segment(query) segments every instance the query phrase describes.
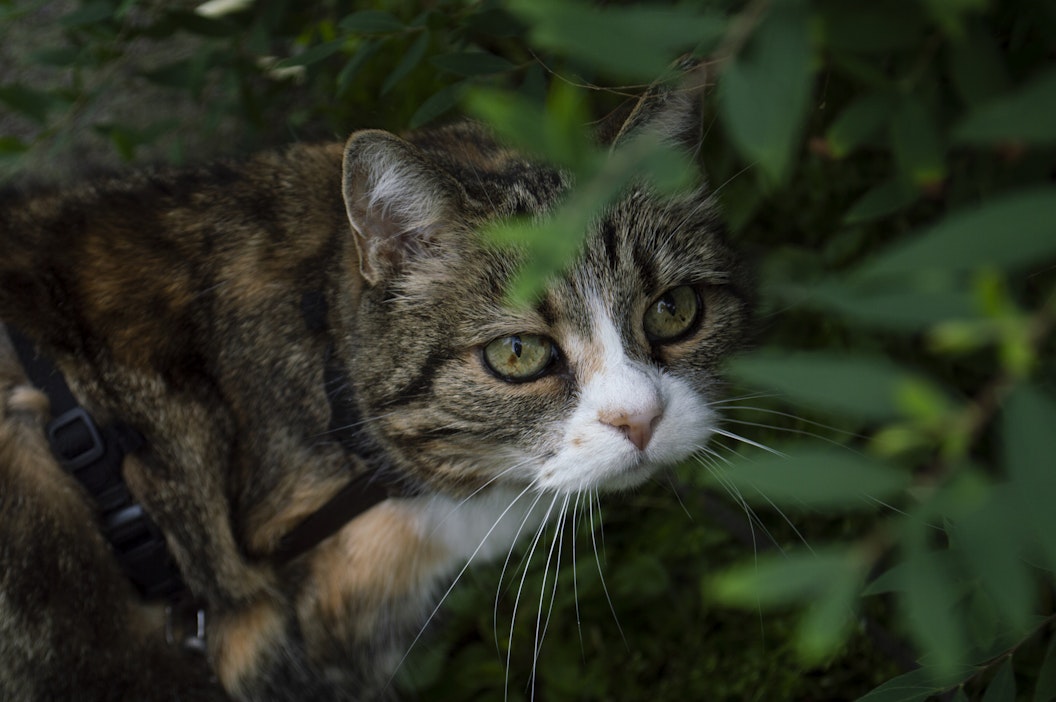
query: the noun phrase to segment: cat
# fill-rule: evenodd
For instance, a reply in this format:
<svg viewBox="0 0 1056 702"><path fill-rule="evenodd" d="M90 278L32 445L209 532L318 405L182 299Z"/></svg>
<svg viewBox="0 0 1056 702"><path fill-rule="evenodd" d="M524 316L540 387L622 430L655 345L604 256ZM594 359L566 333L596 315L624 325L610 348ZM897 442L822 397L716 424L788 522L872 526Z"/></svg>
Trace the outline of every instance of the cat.
<svg viewBox="0 0 1056 702"><path fill-rule="evenodd" d="M752 302L742 263L723 239L713 201L704 186L667 200L635 184L592 225L577 256L528 307L510 306L505 295L524 254L482 240L483 225L514 216L546 216L570 188L568 174L517 154L472 121L401 136L374 130L354 132L345 144L297 145L246 159L182 171L147 171L59 188L7 189L0 200L0 426L0 699L367 700L391 696L391 676L444 589L467 561L496 558L545 519L557 495L628 489L699 450L712 434L718 365L744 337ZM101 428L125 427L121 472L131 498L157 526L185 585L206 612L205 656L168 642L164 602L142 597L100 528L98 500L58 462L45 436L49 401L26 375L40 355L59 367L77 403ZM608 133L613 144L650 129L693 150L700 143L699 91L656 85ZM355 518L315 533L304 527L357 491L372 495ZM11 344L20 335L35 344L34 357Z"/></svg>

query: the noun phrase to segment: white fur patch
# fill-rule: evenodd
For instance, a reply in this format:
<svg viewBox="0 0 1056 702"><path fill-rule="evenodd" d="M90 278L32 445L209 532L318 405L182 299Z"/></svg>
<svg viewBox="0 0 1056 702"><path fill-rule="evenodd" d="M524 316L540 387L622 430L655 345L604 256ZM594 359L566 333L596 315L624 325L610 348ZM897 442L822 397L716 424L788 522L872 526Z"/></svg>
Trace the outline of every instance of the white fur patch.
<svg viewBox="0 0 1056 702"><path fill-rule="evenodd" d="M628 488L643 482L659 467L682 460L703 445L710 435L713 416L704 399L686 383L654 366L632 360L627 356L619 333L606 306L596 297L591 306L594 348L602 347L603 367L583 385L578 406L564 424L558 454L537 467L536 485L547 491L572 492L584 490ZM613 416L654 417L650 440L641 451L621 429L611 423ZM566 354L586 353L586 344L565 343Z"/></svg>

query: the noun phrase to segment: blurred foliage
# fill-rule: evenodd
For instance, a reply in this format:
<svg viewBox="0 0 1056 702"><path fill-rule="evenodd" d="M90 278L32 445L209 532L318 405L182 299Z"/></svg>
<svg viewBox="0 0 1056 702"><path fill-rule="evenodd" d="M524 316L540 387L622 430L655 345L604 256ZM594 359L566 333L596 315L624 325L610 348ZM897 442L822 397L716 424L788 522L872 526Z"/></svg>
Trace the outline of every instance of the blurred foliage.
<svg viewBox="0 0 1056 702"><path fill-rule="evenodd" d="M1035 700L1056 700L1053 573L1056 568L1056 399L1053 332L1056 304L1056 4L1031 0L734 0L589 4L583 0L403 1L369 3L215 0L199 6L125 0L42 3L0 1L6 68L0 68L0 158L7 173L63 160L70 143L98 142L98 158L185 160L224 146L227 153L295 139L338 138L357 127L416 128L469 110L521 145L570 168L578 190L548 226L516 225L495 235L529 240L538 265L526 274L524 295L577 246L576 231L627 182L645 172L660 180L670 160L643 146L602 159L584 123L607 114L686 51L707 59L713 86L707 99L703 162L732 237L758 260L762 304L758 348L730 365L734 380L723 432L747 435L748 445L725 438L703 462L692 462L638 495L605 499L606 529L582 515L543 537L533 560L472 569L446 602L442 625L417 644L398 684L421 699L490 699L615 700L700 699Z"/></svg>

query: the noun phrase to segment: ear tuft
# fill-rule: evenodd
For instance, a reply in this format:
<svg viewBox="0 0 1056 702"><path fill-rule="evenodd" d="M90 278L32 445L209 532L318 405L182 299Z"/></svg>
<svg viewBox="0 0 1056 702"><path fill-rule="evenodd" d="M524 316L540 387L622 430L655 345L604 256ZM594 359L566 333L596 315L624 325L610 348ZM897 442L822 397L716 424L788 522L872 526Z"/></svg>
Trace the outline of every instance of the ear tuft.
<svg viewBox="0 0 1056 702"><path fill-rule="evenodd" d="M343 168L343 193L346 209L360 256L361 273L369 284L373 285L399 270L407 260L422 255L457 209L458 186L428 162L416 147L394 135L378 130L365 130L353 134L346 143Z"/></svg>
<svg viewBox="0 0 1056 702"><path fill-rule="evenodd" d="M652 84L638 100L612 139L613 147L647 130L667 141L678 144L692 151L696 151L701 141L702 99L707 83L707 65L700 59L686 57L676 62L672 68L674 76Z"/></svg>

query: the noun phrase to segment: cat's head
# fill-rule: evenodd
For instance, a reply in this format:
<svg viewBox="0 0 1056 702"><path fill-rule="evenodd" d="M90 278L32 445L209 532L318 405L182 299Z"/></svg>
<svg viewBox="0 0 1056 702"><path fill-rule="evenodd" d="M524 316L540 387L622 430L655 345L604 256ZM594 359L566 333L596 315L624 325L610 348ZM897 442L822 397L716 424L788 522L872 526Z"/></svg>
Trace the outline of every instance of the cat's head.
<svg viewBox="0 0 1056 702"><path fill-rule="evenodd" d="M504 300L522 255L484 242L479 232L486 221L518 214L542 215L566 193L569 179L559 171L530 162L499 145L479 126L464 123L406 141L381 131L354 134L346 147L344 189L365 285L354 310L344 311L348 327L345 350L361 415L400 468L436 488L464 493L492 481L563 491L625 488L643 482L657 467L677 462L702 448L713 430L717 364L741 340L748 312L739 262L721 238L713 204L703 188L673 199L658 199L646 185L632 188L592 224L578 255L529 308L510 306ZM618 139L638 130L657 129L672 139L695 146L699 127L696 92L652 90L615 132Z"/></svg>

